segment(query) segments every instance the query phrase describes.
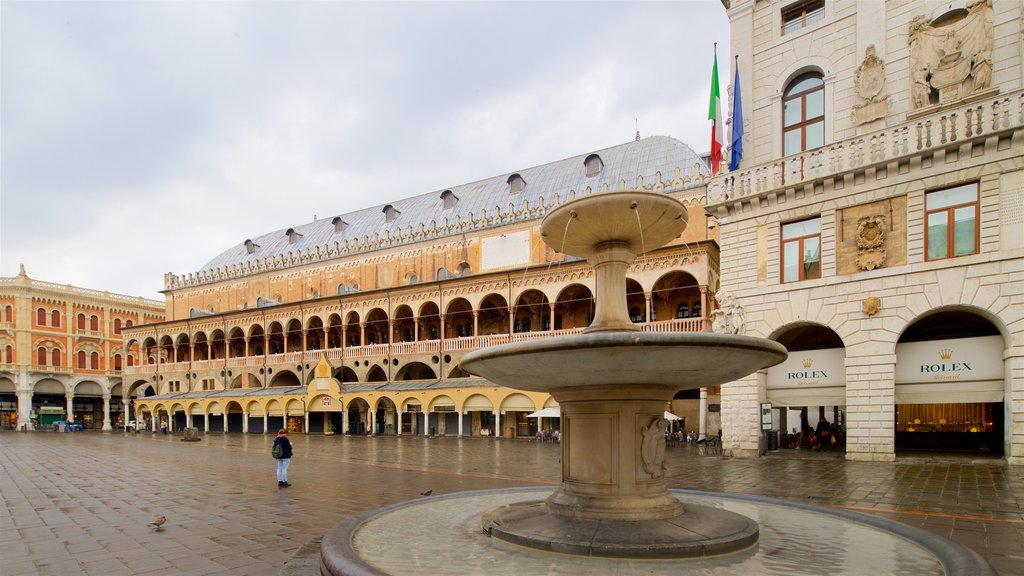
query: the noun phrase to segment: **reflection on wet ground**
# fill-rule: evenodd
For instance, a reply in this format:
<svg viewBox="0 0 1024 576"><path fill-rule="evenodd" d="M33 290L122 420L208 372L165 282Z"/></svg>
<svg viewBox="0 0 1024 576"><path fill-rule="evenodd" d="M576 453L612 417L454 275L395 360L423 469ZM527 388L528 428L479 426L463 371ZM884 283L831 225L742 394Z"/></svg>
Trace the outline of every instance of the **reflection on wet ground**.
<svg viewBox="0 0 1024 576"><path fill-rule="evenodd" d="M417 497L428 488L437 494L469 490L558 484L560 476L560 446L523 440L471 438L292 436L296 454L289 472L290 488L278 489L269 447L273 436L208 434L196 443L181 442L179 437L148 434L129 435L91 432L69 434L0 432L0 494L6 506L0 512L0 537L5 574L275 574L296 550L352 514ZM847 462L839 452L779 451L754 460L693 455L683 446L666 449L668 487L760 495L860 511L910 524L966 545L980 553L1003 575L1024 574L1024 471L993 459L922 456L899 457L896 463ZM167 512L169 526L159 534L142 529L158 514Z"/></svg>

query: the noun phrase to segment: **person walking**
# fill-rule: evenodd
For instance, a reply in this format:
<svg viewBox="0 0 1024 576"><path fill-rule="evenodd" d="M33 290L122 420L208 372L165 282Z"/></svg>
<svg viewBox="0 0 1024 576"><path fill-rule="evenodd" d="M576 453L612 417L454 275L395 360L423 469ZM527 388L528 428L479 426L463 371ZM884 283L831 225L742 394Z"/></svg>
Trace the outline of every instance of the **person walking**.
<svg viewBox="0 0 1024 576"><path fill-rule="evenodd" d="M831 434L832 432L830 423L821 417L816 428L817 444L817 449L823 451L828 451L831 441Z"/></svg>
<svg viewBox="0 0 1024 576"><path fill-rule="evenodd" d="M279 487L286 487L290 486L287 477L287 470L293 454L292 445L287 435L287 429L281 428L274 440L272 452L277 460L277 478Z"/></svg>

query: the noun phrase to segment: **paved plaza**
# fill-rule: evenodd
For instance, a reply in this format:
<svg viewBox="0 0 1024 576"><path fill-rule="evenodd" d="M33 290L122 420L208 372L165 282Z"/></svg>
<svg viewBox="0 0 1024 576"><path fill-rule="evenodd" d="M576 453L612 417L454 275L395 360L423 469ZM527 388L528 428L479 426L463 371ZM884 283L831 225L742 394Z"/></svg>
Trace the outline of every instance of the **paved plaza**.
<svg viewBox="0 0 1024 576"><path fill-rule="evenodd" d="M278 574L294 554L338 522L358 512L413 498L430 489L436 494L479 489L558 484L560 446L520 440L468 438L292 436L296 455L289 472L290 488L277 488L270 448L273 436L209 434L197 442L182 442L179 436L90 432L74 433L0 433L0 494L5 505L0 513L0 575L56 574L124 575L133 574ZM905 457L893 464L846 462L838 452L782 451L760 459L733 459L692 454L685 446L667 448L669 487L756 494L864 512L910 524L965 544L984 556L1002 576L1024 574L1024 472L993 459ZM167 525L158 532L146 525L159 515L167 515Z"/></svg>

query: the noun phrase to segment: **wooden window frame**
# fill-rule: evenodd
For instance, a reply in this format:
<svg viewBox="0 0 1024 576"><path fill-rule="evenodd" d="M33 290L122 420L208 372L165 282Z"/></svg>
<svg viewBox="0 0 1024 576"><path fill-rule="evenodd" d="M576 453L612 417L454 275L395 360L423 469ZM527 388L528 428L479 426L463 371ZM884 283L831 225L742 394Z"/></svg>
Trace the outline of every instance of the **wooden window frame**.
<svg viewBox="0 0 1024 576"><path fill-rule="evenodd" d="M809 72L800 75L789 82L783 93L782 104L782 153L783 157L808 151L807 138L807 129L820 123L822 127L824 146L824 126L826 114L826 108L824 95L825 85L823 75L817 72ZM807 96L817 92L822 92L822 115L807 119ZM786 103L798 99L800 103L801 121L787 127L785 116ZM788 87L809 76L813 76L822 81L820 85L787 95ZM800 149L796 151L786 152L786 134L798 130L800 134Z"/></svg>
<svg viewBox="0 0 1024 576"><path fill-rule="evenodd" d="M783 8L781 12L781 25L780 32L782 36L793 33L806 28L825 19L825 0L805 0ZM787 24L799 21L799 26L787 31ZM809 21L809 16L814 19Z"/></svg>
<svg viewBox="0 0 1024 576"><path fill-rule="evenodd" d="M780 262L780 274L779 278L781 284L790 284L807 280L820 279L823 265L822 258L821 225L821 216L816 216L784 223L780 227L780 248L779 252ZM818 275L815 277L807 278L805 274L804 249L804 241L815 237L818 241ZM794 280L785 280L785 273L786 267L785 250L786 244L797 242L797 247L798 261L797 265L798 277ZM813 220L817 220L819 225L816 233L786 238L784 235L785 226L803 222L809 222Z"/></svg>
<svg viewBox="0 0 1024 576"><path fill-rule="evenodd" d="M923 223L924 229L924 251L925 261L937 261L979 254L980 250L980 187L979 182L969 182L962 184L929 191L925 192L925 206ZM955 255L955 242L954 213L959 209L972 206L974 210L974 236L973 240L974 246L973 251L968 254ZM947 212L947 221L946 256L931 258L928 251L929 241L929 228L928 221L930 215ZM973 201L943 207L930 210L927 208L929 195L962 187L974 185L975 196Z"/></svg>

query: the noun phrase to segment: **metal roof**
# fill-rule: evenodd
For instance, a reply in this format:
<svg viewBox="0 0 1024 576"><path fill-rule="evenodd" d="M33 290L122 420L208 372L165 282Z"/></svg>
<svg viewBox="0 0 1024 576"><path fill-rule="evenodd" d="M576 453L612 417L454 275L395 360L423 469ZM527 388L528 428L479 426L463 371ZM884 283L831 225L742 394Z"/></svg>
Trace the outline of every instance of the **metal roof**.
<svg viewBox="0 0 1024 576"><path fill-rule="evenodd" d="M668 136L652 136L612 147L589 152L544 165L520 169L479 181L450 187L301 225L295 225L247 239L216 256L199 270L200 275L235 266L256 265L263 261L321 249L326 255L328 247L348 242L355 246L368 238L394 236L408 230L430 229L432 222L441 227L444 222L471 221L485 211L489 215L508 211L510 204L520 211L527 202L531 208L553 205L557 195L563 203L572 193L585 194L587 190L618 189L636 187L640 177L648 187L656 181L659 173L663 181L672 182L678 170L682 179L709 172L701 157L684 143ZM588 178L584 162L592 153L600 156L604 168L596 175ZM526 184L522 191L511 194L508 180L514 174L519 174ZM450 189L459 200L446 210L441 194ZM343 231L337 231L334 221L338 217L348 225ZM389 223L384 208L389 205L397 212ZM246 240L251 240L252 252L247 247Z"/></svg>

